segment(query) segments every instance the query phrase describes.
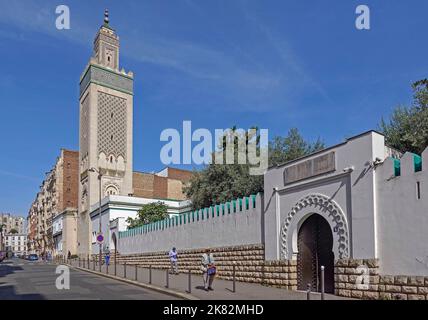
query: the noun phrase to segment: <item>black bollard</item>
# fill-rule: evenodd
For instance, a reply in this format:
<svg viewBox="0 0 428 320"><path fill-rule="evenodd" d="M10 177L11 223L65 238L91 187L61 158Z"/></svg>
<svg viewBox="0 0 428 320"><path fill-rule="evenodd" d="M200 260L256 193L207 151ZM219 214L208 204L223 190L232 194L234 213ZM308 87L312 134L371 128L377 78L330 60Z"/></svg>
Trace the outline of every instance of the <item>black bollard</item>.
<svg viewBox="0 0 428 320"><path fill-rule="evenodd" d="M236 291L236 267L234 263L233 268L233 290L232 290L234 294Z"/></svg>
<svg viewBox="0 0 428 320"><path fill-rule="evenodd" d="M188 275L188 288L187 292L190 293L191 293L191 271L189 268Z"/></svg>

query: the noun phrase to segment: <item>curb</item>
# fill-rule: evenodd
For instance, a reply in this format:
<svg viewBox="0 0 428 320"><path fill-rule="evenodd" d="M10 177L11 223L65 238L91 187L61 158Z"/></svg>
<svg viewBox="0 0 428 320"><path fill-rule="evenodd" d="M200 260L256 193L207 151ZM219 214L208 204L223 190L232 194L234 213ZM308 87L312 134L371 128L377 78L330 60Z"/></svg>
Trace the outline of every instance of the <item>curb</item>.
<svg viewBox="0 0 428 320"><path fill-rule="evenodd" d="M176 297L181 299L188 300L201 300L196 297L189 294L183 293L178 292L173 290L152 285L139 282L133 280L127 279L112 275L108 275L100 272L82 268L67 264L65 264L73 269L90 273L107 278L123 282L129 284L148 289L161 293Z"/></svg>

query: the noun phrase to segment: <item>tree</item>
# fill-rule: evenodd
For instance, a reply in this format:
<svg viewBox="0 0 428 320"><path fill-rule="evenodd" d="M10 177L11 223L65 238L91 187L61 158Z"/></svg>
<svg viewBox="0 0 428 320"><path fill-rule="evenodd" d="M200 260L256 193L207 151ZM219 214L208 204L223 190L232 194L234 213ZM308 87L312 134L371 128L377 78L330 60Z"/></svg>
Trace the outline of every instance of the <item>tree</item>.
<svg viewBox="0 0 428 320"><path fill-rule="evenodd" d="M249 164L237 164L237 139L235 142L235 160L234 164L224 165L212 163L208 165L200 171L196 171L189 183L184 189L186 196L191 199L194 209L198 209L212 206L212 205L226 202L263 191L263 175L250 175L249 170ZM269 144L269 164L277 164L292 160L311 153L324 147L324 145L319 139L314 143L310 143L304 140L297 129L291 129L286 137L275 137ZM247 134L245 138L246 143L255 137L258 149L260 146L260 137L250 136ZM224 136L220 143L225 148L226 136ZM235 132L235 126L230 131Z"/></svg>
<svg viewBox="0 0 428 320"><path fill-rule="evenodd" d="M385 136L386 142L389 146L404 152L411 152L421 154L428 145L428 80L424 79L416 82L412 85L413 92L413 104L409 107L403 106L399 106L394 109L388 121L382 119L380 123L380 130Z"/></svg>
<svg viewBox="0 0 428 320"><path fill-rule="evenodd" d="M293 128L289 130L287 137L275 136L269 145L269 166L278 165L307 155L324 148L324 144L319 138L314 143L305 141L299 132L297 128Z"/></svg>
<svg viewBox="0 0 428 320"><path fill-rule="evenodd" d="M215 164L215 153L212 154L212 162L200 171L195 171L193 176L184 188L184 192L187 197L191 199L194 209L198 209L208 207L219 203L223 203L241 197L260 192L263 188L263 179L261 175L250 175L250 167L248 159L248 147L249 141L254 141L258 150L260 143L260 137L257 133L257 128L253 127L255 132L237 132L236 127L233 127L225 133L219 142L219 147L226 150L228 139L233 139L233 143L229 144L233 146L233 164ZM238 164L239 141L244 141L246 146L245 151L246 164ZM223 154L223 163L226 163L226 151Z"/></svg>
<svg viewBox="0 0 428 320"><path fill-rule="evenodd" d="M126 221L129 225L128 228L133 228L137 227L164 219L168 217L167 211L168 207L164 203L159 201L160 202L151 203L143 205L141 209L139 210L135 219L128 217Z"/></svg>
<svg viewBox="0 0 428 320"><path fill-rule="evenodd" d="M15 229L11 229L10 232L10 234L16 234L19 232Z"/></svg>

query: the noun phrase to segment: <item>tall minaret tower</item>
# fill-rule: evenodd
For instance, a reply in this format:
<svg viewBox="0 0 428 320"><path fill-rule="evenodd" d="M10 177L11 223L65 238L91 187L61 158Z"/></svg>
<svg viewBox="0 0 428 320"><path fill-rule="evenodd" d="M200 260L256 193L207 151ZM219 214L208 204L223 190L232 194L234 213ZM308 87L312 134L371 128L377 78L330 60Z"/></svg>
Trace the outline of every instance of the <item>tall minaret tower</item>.
<svg viewBox="0 0 428 320"><path fill-rule="evenodd" d="M97 172L101 172L101 197L103 198L108 195L128 195L132 193L132 162L133 130L133 72L126 73L123 69L119 70L119 38L109 23L109 15L106 9L103 24L97 34L94 43L94 52L80 79L80 126L79 130L80 140L80 153L79 157L80 167L79 174L80 180L79 191L78 238L78 252L82 255L90 254L94 236L92 230L90 214L99 200L99 176Z"/></svg>

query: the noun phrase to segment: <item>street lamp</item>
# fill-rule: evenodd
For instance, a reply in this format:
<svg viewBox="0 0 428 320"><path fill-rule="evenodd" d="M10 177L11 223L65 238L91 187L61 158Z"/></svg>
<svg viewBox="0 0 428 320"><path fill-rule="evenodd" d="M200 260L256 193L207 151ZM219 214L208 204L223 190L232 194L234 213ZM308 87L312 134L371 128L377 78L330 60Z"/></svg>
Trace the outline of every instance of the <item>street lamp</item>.
<svg viewBox="0 0 428 320"><path fill-rule="evenodd" d="M88 171L98 173L99 187L99 234L103 233L102 232L101 215L101 202L102 198L101 193L101 186L102 174L100 169L97 169L93 167L88 170ZM99 270L101 273L102 254L102 245L100 241L99 246Z"/></svg>

